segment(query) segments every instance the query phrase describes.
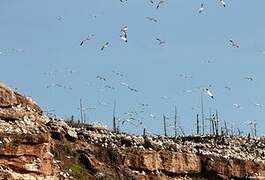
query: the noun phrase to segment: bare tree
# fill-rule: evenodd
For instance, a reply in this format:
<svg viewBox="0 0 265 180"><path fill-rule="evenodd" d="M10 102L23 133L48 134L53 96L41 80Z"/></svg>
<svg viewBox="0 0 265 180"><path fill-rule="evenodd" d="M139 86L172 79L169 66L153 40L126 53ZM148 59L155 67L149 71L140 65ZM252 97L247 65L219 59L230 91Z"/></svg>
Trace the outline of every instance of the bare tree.
<svg viewBox="0 0 265 180"><path fill-rule="evenodd" d="M81 125L83 122L83 110L82 99L80 99L80 117Z"/></svg>
<svg viewBox="0 0 265 180"><path fill-rule="evenodd" d="M175 104L175 109L174 122L174 126L175 138L177 135L177 109Z"/></svg>
<svg viewBox="0 0 265 180"><path fill-rule="evenodd" d="M204 136L205 131L204 133L204 126L205 128L204 121L204 112L203 99L203 92L201 92L201 114L202 122L201 120L202 126L202 133Z"/></svg>
<svg viewBox="0 0 265 180"><path fill-rule="evenodd" d="M113 130L116 134L117 131L116 126L116 119L115 115L116 111L116 99L114 100L113 113Z"/></svg>
<svg viewBox="0 0 265 180"><path fill-rule="evenodd" d="M199 122L199 114L197 114L196 118L197 116L196 123L197 131L197 135L201 134L200 133L200 130L199 125L200 127Z"/></svg>
<svg viewBox="0 0 265 180"><path fill-rule="evenodd" d="M166 117L167 116L163 115L163 123L164 131L164 135L167 136L166 123Z"/></svg>

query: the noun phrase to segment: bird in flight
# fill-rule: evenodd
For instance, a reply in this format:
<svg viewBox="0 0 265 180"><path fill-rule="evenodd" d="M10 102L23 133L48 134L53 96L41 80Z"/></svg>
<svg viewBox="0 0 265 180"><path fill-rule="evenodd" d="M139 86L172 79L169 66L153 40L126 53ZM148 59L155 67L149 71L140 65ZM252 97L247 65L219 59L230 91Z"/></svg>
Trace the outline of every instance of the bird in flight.
<svg viewBox="0 0 265 180"><path fill-rule="evenodd" d="M240 48L238 47L240 47L239 44L234 41L235 40L230 39L229 42L231 43L232 47Z"/></svg>
<svg viewBox="0 0 265 180"><path fill-rule="evenodd" d="M220 0L221 5L224 7L226 7L226 4L224 0Z"/></svg>
<svg viewBox="0 0 265 180"><path fill-rule="evenodd" d="M160 0L157 5L156 8L157 10L159 8L161 4L165 2L165 0Z"/></svg>
<svg viewBox="0 0 265 180"><path fill-rule="evenodd" d="M232 105L236 108L241 109L241 105L236 103L235 103Z"/></svg>
<svg viewBox="0 0 265 180"><path fill-rule="evenodd" d="M122 33L120 36L121 40L123 40L126 44L128 42L127 33Z"/></svg>
<svg viewBox="0 0 265 180"><path fill-rule="evenodd" d="M262 108L264 105L259 103L255 103L255 106L258 107Z"/></svg>
<svg viewBox="0 0 265 180"><path fill-rule="evenodd" d="M225 86L224 88L230 91L232 90L232 88L228 86Z"/></svg>
<svg viewBox="0 0 265 180"><path fill-rule="evenodd" d="M62 16L58 16L57 19L59 21L63 20L64 18Z"/></svg>
<svg viewBox="0 0 265 180"><path fill-rule="evenodd" d="M166 43L166 42L160 39L161 38L156 38L156 39L159 43L159 45L162 45Z"/></svg>
<svg viewBox="0 0 265 180"><path fill-rule="evenodd" d="M86 38L81 41L80 46L81 46L87 41L91 40L92 37L94 37L94 34L89 35L87 38Z"/></svg>
<svg viewBox="0 0 265 180"><path fill-rule="evenodd" d="M128 26L124 26L121 28L121 32L127 34L128 30Z"/></svg>
<svg viewBox="0 0 265 180"><path fill-rule="evenodd" d="M106 81L106 78L101 76L96 76L97 79L101 80Z"/></svg>
<svg viewBox="0 0 265 180"><path fill-rule="evenodd" d="M120 37L122 41L123 40L126 44L128 41L128 27L127 26L123 26L120 31L121 31Z"/></svg>
<svg viewBox="0 0 265 180"><path fill-rule="evenodd" d="M145 17L149 20L157 23L159 21L153 17Z"/></svg>
<svg viewBox="0 0 265 180"><path fill-rule="evenodd" d="M207 95L213 99L214 99L214 97L210 90L208 88L204 89L206 90Z"/></svg>
<svg viewBox="0 0 265 180"><path fill-rule="evenodd" d="M202 2L198 11L200 13L202 13L204 9L204 4Z"/></svg>
<svg viewBox="0 0 265 180"><path fill-rule="evenodd" d="M110 42L106 42L106 43L102 45L101 50L102 52L107 46L108 48L109 43Z"/></svg>
<svg viewBox="0 0 265 180"><path fill-rule="evenodd" d="M252 81L255 79L251 77L244 77L243 79L249 80Z"/></svg>

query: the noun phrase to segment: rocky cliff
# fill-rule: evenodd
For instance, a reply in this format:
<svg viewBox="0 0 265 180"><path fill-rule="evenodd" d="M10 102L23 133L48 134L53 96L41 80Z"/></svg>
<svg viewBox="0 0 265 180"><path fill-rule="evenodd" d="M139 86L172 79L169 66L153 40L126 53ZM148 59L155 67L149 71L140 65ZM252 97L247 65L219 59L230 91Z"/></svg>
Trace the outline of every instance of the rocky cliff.
<svg viewBox="0 0 265 180"><path fill-rule="evenodd" d="M61 119L52 119L45 116L39 106L32 100L14 91L3 84L0 85L0 179L15 179L38 180L45 179L49 180L62 179L78 179L82 180L91 179L233 179L258 179L265 178L265 137L254 138L217 136L213 137L174 137L152 136L137 136L121 133L117 134L110 131L105 127L101 125L82 125L73 123L67 123Z"/></svg>

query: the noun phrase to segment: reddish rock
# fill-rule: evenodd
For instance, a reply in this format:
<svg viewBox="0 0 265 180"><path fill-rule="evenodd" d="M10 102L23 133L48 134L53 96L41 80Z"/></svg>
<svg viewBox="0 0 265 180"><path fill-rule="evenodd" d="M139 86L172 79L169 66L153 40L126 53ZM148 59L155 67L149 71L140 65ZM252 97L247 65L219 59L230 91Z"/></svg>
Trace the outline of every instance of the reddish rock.
<svg viewBox="0 0 265 180"><path fill-rule="evenodd" d="M157 152L153 151L148 151L146 150L144 151L139 150L137 151L128 152L125 156L124 163L124 165L129 167L133 169L141 169L145 170L152 171L159 169L163 169L162 164L162 160Z"/></svg>
<svg viewBox="0 0 265 180"><path fill-rule="evenodd" d="M256 163L253 161L248 160L232 159L219 158L211 157L212 158L207 157L203 157L202 159L206 174L212 175L216 175L221 179L230 179L234 177L240 178L244 178L248 176L255 178L257 175L261 176L265 176L265 164L261 163Z"/></svg>
<svg viewBox="0 0 265 180"><path fill-rule="evenodd" d="M12 89L8 87L2 83L0 83L0 107L10 107L14 105L18 104L16 96Z"/></svg>
<svg viewBox="0 0 265 180"><path fill-rule="evenodd" d="M199 174L201 171L201 162L199 156L195 155L197 154L188 153L172 152L168 151L164 151L160 153L162 158L163 162L164 171L171 173L178 174L192 173L195 174L195 173Z"/></svg>
<svg viewBox="0 0 265 180"><path fill-rule="evenodd" d="M20 105L24 108L30 111L31 110L39 114L42 114L43 111L41 109L33 100L20 94L19 93L14 91L10 88L4 84L2 83L0 83L0 107L5 108L5 107L9 107L13 106Z"/></svg>

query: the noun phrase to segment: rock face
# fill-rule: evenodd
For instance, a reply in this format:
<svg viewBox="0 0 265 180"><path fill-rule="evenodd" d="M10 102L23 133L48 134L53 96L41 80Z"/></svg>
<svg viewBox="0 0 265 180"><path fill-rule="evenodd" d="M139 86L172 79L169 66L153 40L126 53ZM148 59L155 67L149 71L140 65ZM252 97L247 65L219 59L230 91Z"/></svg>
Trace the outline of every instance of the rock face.
<svg viewBox="0 0 265 180"><path fill-rule="evenodd" d="M129 179L142 180L155 179L194 179L198 180L213 179L259 179L265 177L265 137L255 138L215 136L196 137L192 136L188 137L136 136L120 133L116 134L109 131L106 127L99 124L89 125L82 125L71 122L67 123L62 119L52 119L44 116L40 107L31 99L23 96L0 82L0 179L34 180L81 179Z"/></svg>
<svg viewBox="0 0 265 180"><path fill-rule="evenodd" d="M0 158L0 180L2 176L8 179L36 179L36 177L42 177L49 176L54 174L53 163L53 159L50 152L51 142L50 134L43 122L42 111L38 105L29 98L27 98L14 91L3 84L0 84Z"/></svg>
<svg viewBox="0 0 265 180"><path fill-rule="evenodd" d="M146 171L156 171L156 170L174 174L196 173L200 173L201 169L200 158L196 154L184 153L175 152L167 151L163 151L159 152L147 150L135 150L130 152L125 156L124 165L129 167L133 169L140 169Z"/></svg>

